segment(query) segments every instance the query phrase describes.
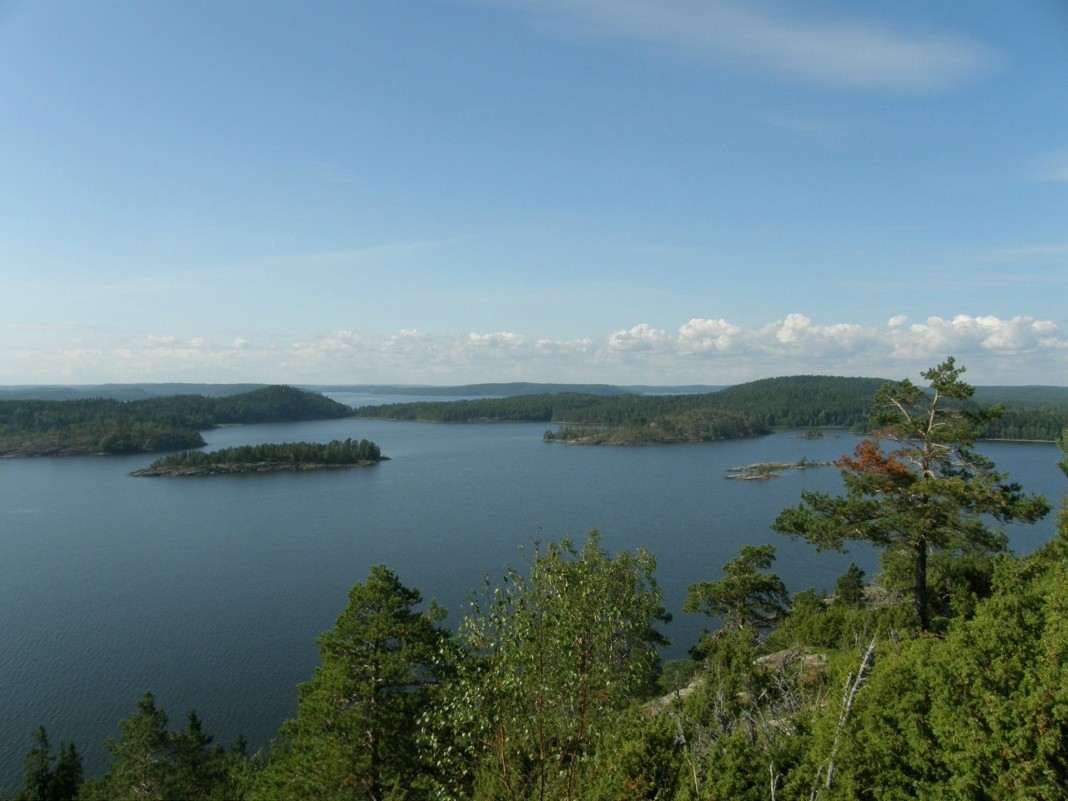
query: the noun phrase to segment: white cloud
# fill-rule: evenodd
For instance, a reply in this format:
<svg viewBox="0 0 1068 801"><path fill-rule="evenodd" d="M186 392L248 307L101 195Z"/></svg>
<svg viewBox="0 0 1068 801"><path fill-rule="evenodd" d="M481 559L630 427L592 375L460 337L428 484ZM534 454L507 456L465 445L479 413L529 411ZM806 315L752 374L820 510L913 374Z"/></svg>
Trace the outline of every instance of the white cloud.
<svg viewBox="0 0 1068 801"><path fill-rule="evenodd" d="M1023 356L1044 350L1062 347L1067 340L1056 324L1050 321L1039 321L1029 317L1017 317L1007 320L991 316L974 317L966 315L957 315L951 320L931 316L925 323L913 325L893 342L894 353L906 358L923 358L945 353L965 354L970 352ZM1047 373L1046 383L1056 373Z"/></svg>
<svg viewBox="0 0 1068 801"><path fill-rule="evenodd" d="M647 324L643 323L626 330L618 331L609 336L606 347L613 351L627 351L648 350L668 341L669 337L665 331L651 327Z"/></svg>
<svg viewBox="0 0 1068 801"><path fill-rule="evenodd" d="M962 84L989 70L996 60L993 49L983 43L960 36L917 34L893 29L882 22L850 19L803 20L796 17L796 6L784 5L785 13L776 12L769 5L721 0L589 0L482 0L489 4L518 8L534 14L558 34L572 37L581 35L641 41L713 58L719 58L790 81L852 89L872 89L923 93L942 92Z"/></svg>
<svg viewBox="0 0 1068 801"><path fill-rule="evenodd" d="M711 351L728 352L733 348L736 340L743 333L743 329L722 319L715 320L703 319L692 319L679 328L678 344L683 352Z"/></svg>
<svg viewBox="0 0 1068 801"><path fill-rule="evenodd" d="M532 338L516 332L427 332L408 328L388 335L343 330L287 341L241 336L180 338L166 333L132 339L75 343L37 338L37 331L6 331L11 347L0 349L0 381L7 383L99 383L107 381L255 381L287 383L410 383L443 384L513 380L597 382L624 384L734 383L768 376L810 373L898 378L915 375L952 354L969 369L971 381L985 384L1064 383L1068 372L1068 334L1057 322L1024 316L959 315L910 323L904 315L893 316L884 326L865 326L850 322L820 324L797 312L763 325L745 327L723 319L693 318L673 332L642 323L603 336L561 340Z"/></svg>

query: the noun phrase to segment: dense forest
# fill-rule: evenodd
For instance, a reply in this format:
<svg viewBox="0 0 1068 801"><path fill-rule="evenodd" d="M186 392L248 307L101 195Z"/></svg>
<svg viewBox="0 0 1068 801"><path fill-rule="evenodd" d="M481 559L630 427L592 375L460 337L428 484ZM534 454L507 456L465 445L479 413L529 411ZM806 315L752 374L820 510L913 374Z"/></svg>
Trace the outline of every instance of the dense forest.
<svg viewBox="0 0 1068 801"><path fill-rule="evenodd" d="M177 395L124 402L112 399L87 399L56 401L32 400L0 400L0 456L70 455L144 453L200 447L204 442L199 432L219 425L342 418L353 414L351 409L322 395L285 386L271 386L231 396Z"/></svg>
<svg viewBox="0 0 1068 801"><path fill-rule="evenodd" d="M726 422L728 413L742 418L724 429L726 436L752 436L773 427L843 427L865 430L872 396L888 382L882 379L817 376L794 376L754 381L710 393L669 395L600 395L565 393L471 400L405 403L356 408L356 416L403 420L419 420L439 422L541 422L580 427L578 431L566 429L547 435L546 439L594 443L638 444L723 438L710 430L708 436L671 438L666 431L693 428L685 420L712 419L712 411L724 416L715 418ZM980 436L989 439L1020 439L1054 441L1068 424L1068 389L1051 387L993 387L980 394L986 405L1001 403L1006 407L1002 415L987 422Z"/></svg>
<svg viewBox="0 0 1068 801"><path fill-rule="evenodd" d="M161 457L147 467L134 471L132 476L207 475L274 471L279 470L300 470L373 464L385 459L378 445L365 439L357 441L350 438L343 441L335 440L325 444L304 442L273 444L246 445L209 451L186 451Z"/></svg>
<svg viewBox="0 0 1068 801"><path fill-rule="evenodd" d="M684 442L702 442L755 436L767 433L769 429L753 422L751 418L742 415L710 409L695 409L675 413L665 414L648 421L629 421L619 425L606 426L586 425L565 425L556 430L549 430L544 435L545 441L559 441L577 444L623 444L628 445L677 443Z"/></svg>
<svg viewBox="0 0 1068 801"><path fill-rule="evenodd" d="M797 505L781 511L772 529L824 549L864 540L882 552L881 571L872 578L850 565L829 596L811 589L790 596L774 571L775 545L743 545L718 576L690 585L683 613L707 616L709 626L684 660L660 665L661 625L668 617L655 576L656 559L644 549L610 554L595 531L584 540L540 544L496 581L487 580L454 624L388 567L378 564L353 589L334 626L318 639L321 665L297 691L297 710L268 749L252 754L240 739L228 748L214 744L193 711L175 728L148 692L106 745L112 759L103 774L85 779L74 744L53 745L43 727L29 736L20 799L289 799L623 801L902 799L1064 799L1068 786L1068 507L1062 506L1054 539L1024 558L1008 553L1001 523L1036 521L1051 511L1047 501L1008 481L971 447L995 410L976 409L952 359L924 373L926 389L905 381L878 389L870 420L874 434L836 462L844 484L841 494L803 492ZM1057 439L1065 457L1058 464L1068 477L1068 430Z"/></svg>

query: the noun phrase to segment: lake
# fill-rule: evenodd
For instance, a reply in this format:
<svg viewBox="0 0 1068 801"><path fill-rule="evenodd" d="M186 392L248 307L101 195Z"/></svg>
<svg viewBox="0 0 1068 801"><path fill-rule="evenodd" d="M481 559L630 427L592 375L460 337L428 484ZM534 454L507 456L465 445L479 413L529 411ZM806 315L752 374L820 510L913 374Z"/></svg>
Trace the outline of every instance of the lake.
<svg viewBox="0 0 1068 801"><path fill-rule="evenodd" d="M801 488L835 490L840 482L834 468L791 471L771 481L727 481L726 468L762 461L829 460L851 451L856 438L847 434L821 440L799 439L794 431L730 442L635 448L585 447L543 443L544 424L447 425L348 419L318 422L234 427L204 432L210 449L248 443L368 438L392 459L373 467L323 472L177 479L129 477L128 473L153 461L151 457L47 458L0 461L0 790L17 790L32 730L44 723L53 742L74 740L91 776L106 764L102 743L150 688L177 728L194 707L218 742L227 746L240 731L255 749L266 745L282 721L296 712L296 684L311 677L318 661L314 638L330 626L347 601L347 591L377 563L387 563L408 584L447 607L453 625L485 575L498 580L505 564L520 564L534 543L599 529L609 551L647 547L658 559L657 575L671 613L669 658L684 656L709 621L680 612L688 584L721 576L721 567L744 544L774 543L779 551L775 568L792 591L812 587L829 590L851 560L873 574L876 556L862 547L847 555L825 554L769 531L778 510L798 502ZM1029 490L1059 501L1064 484L1053 445L993 443L982 449ZM1053 535L1053 515L1037 526L1010 529L1014 551L1026 554ZM366 399L333 393L341 402L363 404Z"/></svg>

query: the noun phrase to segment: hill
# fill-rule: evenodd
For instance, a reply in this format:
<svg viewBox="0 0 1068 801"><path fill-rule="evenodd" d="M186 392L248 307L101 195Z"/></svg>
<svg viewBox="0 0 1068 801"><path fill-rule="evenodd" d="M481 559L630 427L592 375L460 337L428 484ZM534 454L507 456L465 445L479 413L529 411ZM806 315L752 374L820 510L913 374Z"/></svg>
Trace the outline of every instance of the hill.
<svg viewBox="0 0 1068 801"><path fill-rule="evenodd" d="M129 401L177 395L202 395L210 397L220 397L250 392L268 386L264 384L151 383L74 385L33 385L0 387L0 400L50 400L55 401L85 399L108 399Z"/></svg>
<svg viewBox="0 0 1068 801"><path fill-rule="evenodd" d="M579 442L617 442L681 441L673 437L662 438L664 431L691 428L678 417L707 411L739 418L728 427L737 436L750 436L772 427L837 427L865 429L875 393L889 380L877 378L803 375L762 379L711 392L688 394L627 394L605 395L562 393L448 401L389 404L359 407L354 411L359 417L446 422L541 422L584 427L582 432L554 431L546 438ZM1006 413L985 430L986 439L1055 440L1068 424L1068 387L993 387L976 390L976 402L983 407L1004 402ZM619 436L617 429L629 427L632 436ZM614 429L595 436L589 428ZM722 437L697 435L697 439ZM692 433L680 440L692 441Z"/></svg>
<svg viewBox="0 0 1068 801"><path fill-rule="evenodd" d="M0 400L0 456L77 455L155 452L199 447L205 444L199 432L219 425L341 418L351 416L352 409L322 395L286 386L270 386L239 394L214 397L199 395L178 395L127 401L100 398L71 400Z"/></svg>

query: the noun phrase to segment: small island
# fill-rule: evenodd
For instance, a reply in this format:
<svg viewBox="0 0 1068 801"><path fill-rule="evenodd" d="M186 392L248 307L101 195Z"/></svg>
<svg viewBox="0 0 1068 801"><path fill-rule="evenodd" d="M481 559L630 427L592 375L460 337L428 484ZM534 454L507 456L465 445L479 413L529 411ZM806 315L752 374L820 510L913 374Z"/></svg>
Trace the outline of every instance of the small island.
<svg viewBox="0 0 1068 801"><path fill-rule="evenodd" d="M351 439L335 440L325 444L304 442L277 444L247 445L207 452L199 451L187 451L162 457L147 467L132 472L131 476L144 477L171 476L204 476L266 473L284 471L303 471L372 465L387 459L376 444L365 439L358 441Z"/></svg>
<svg viewBox="0 0 1068 801"><path fill-rule="evenodd" d="M763 462L741 467L728 468L726 478L736 480L764 480L779 477L784 470L801 470L810 468L832 466L830 462L813 461L803 457L794 463L770 462Z"/></svg>

